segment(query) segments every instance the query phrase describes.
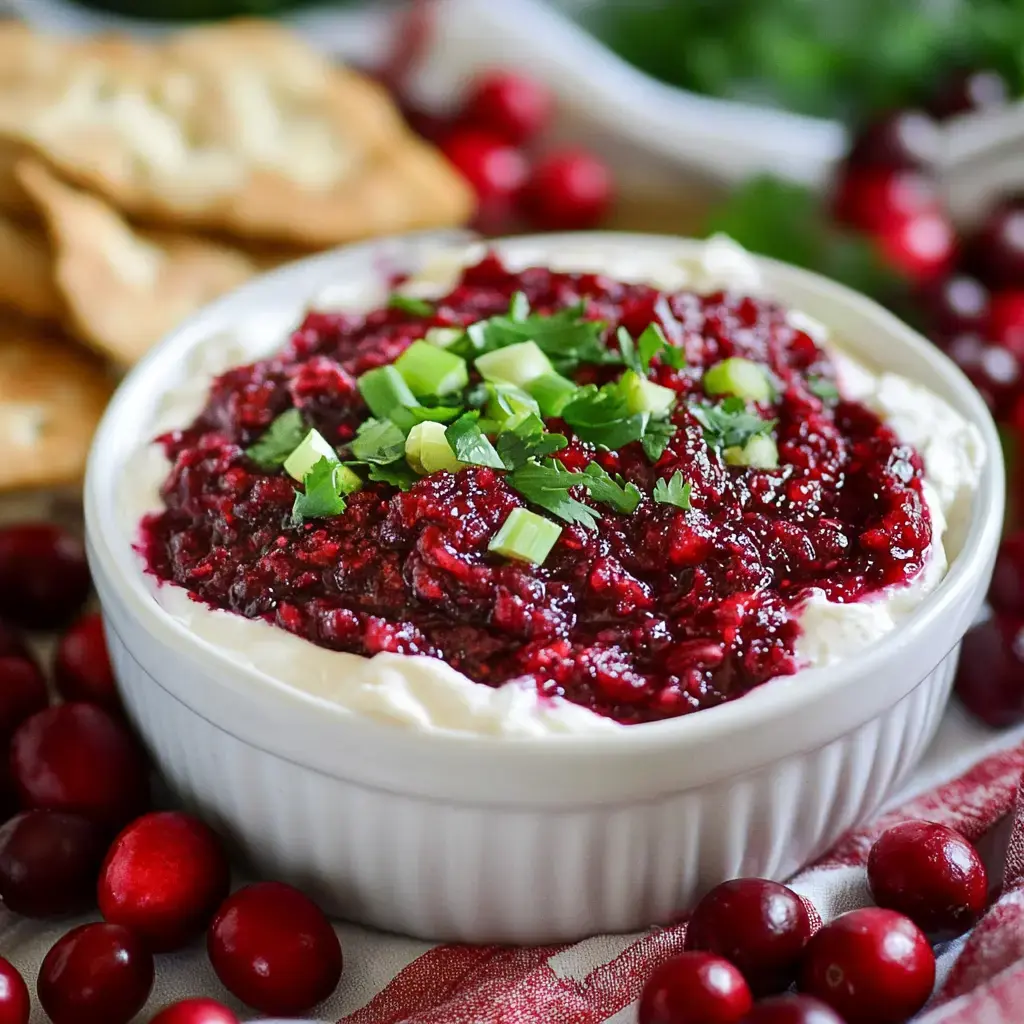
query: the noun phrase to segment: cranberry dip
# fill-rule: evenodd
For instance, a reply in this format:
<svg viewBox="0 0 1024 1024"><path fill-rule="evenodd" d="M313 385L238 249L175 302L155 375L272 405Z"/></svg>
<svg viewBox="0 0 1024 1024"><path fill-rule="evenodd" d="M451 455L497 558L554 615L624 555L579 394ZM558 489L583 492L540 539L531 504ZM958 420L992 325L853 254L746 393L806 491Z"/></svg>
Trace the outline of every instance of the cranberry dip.
<svg viewBox="0 0 1024 1024"><path fill-rule="evenodd" d="M192 387L169 395L157 435L125 474L124 505L157 600L196 634L274 677L365 714L415 727L505 735L608 730L687 715L738 698L770 680L851 656L897 626L941 580L947 568L946 539L960 534L984 455L979 433L938 397L902 377L872 372L842 353L823 326L763 295L756 263L726 240L712 240L699 264L562 250L508 262L480 248L441 258L418 277L370 294L324 296L276 353L214 375L198 369ZM212 362L256 356L240 325L238 337L209 341Z"/></svg>

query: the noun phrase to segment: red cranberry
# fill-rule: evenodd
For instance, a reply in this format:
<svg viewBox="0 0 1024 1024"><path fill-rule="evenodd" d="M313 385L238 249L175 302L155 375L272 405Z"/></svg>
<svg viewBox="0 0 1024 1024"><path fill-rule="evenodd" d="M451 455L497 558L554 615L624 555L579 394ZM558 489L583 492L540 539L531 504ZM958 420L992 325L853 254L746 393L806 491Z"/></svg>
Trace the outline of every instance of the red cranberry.
<svg viewBox="0 0 1024 1024"><path fill-rule="evenodd" d="M1011 200L998 205L986 218L971 248L972 262L976 265L978 274L991 286L997 288L1011 288L1024 286L1024 203L1020 200Z"/></svg>
<svg viewBox="0 0 1024 1024"><path fill-rule="evenodd" d="M938 203L935 186L927 177L915 171L902 169L851 168L843 174L834 204L835 217L841 222L867 232L877 232L927 211L936 210Z"/></svg>
<svg viewBox="0 0 1024 1024"><path fill-rule="evenodd" d="M990 298L987 289L977 280L967 275L957 273L933 283L926 287L922 296L929 322L934 330L947 339L960 334L975 333L985 336L989 331L990 309Z"/></svg>
<svg viewBox="0 0 1024 1024"><path fill-rule="evenodd" d="M1001 543L988 596L989 604L998 612L1024 616L1024 530L1020 530L1006 536Z"/></svg>
<svg viewBox="0 0 1024 1024"><path fill-rule="evenodd" d="M512 72L496 70L483 74L472 83L465 101L463 110L458 119L459 123L493 133L514 145L521 145L531 140L547 126L552 110L552 98L547 88L537 81Z"/></svg>
<svg viewBox="0 0 1024 1024"><path fill-rule="evenodd" d="M85 910L94 903L96 882L109 838L102 827L78 815L49 810L33 810L19 814L0 827L0 896L9 911L28 917L44 917L68 914Z"/></svg>
<svg viewBox="0 0 1024 1024"><path fill-rule="evenodd" d="M845 1024L831 1007L817 999L804 995L781 995L758 1003L744 1019L742 1024Z"/></svg>
<svg viewBox="0 0 1024 1024"><path fill-rule="evenodd" d="M201 821L181 812L162 812L148 814L129 825L115 840L103 865L98 888L99 906L105 920L130 928L156 952L165 952L182 947L202 933L229 892L230 876L228 861L218 837Z"/></svg>
<svg viewBox="0 0 1024 1024"><path fill-rule="evenodd" d="M5 959L0 958L0 1024L28 1024L31 1011L30 996L24 980L16 968Z"/></svg>
<svg viewBox="0 0 1024 1024"><path fill-rule="evenodd" d="M892 112L868 125L858 133L848 157L848 163L852 166L864 166L902 168L926 168L936 157L939 145L939 137L936 124L929 115L921 111L909 109Z"/></svg>
<svg viewBox="0 0 1024 1024"><path fill-rule="evenodd" d="M90 578L82 542L63 529L51 524L18 524L0 530L0 615L19 625L33 629L45 629L62 625L78 612L88 596L90 585Z"/></svg>
<svg viewBox="0 0 1024 1024"><path fill-rule="evenodd" d="M301 892L283 883L267 882L248 886L237 891L225 901L217 913L208 933L208 952L215 971L228 990L248 1005L266 1014L285 1015L301 1013L327 998L337 986L342 970L342 950L336 934L323 912Z"/></svg>
<svg viewBox="0 0 1024 1024"><path fill-rule="evenodd" d="M507 201L521 189L527 179L528 167L526 159L522 152L498 137L484 132L471 130L456 132L445 141L442 148L448 159L473 187L481 203Z"/></svg>
<svg viewBox="0 0 1024 1024"><path fill-rule="evenodd" d="M867 868L872 895L877 905L905 914L925 932L937 937L948 938L961 934L978 919L986 907L988 885L985 867L973 845L961 834L941 824L925 821L907 821L888 829L875 843L870 852Z"/></svg>
<svg viewBox="0 0 1024 1024"><path fill-rule="evenodd" d="M741 1021L752 1005L752 997L748 985L736 967L722 958L703 952L683 952L658 966L644 985L639 1005L638 1024L734 1024Z"/></svg>
<svg viewBox="0 0 1024 1024"><path fill-rule="evenodd" d="M20 657L0 657L0 737L9 737L23 721L47 707L50 702L46 683L41 671L33 661Z"/></svg>
<svg viewBox="0 0 1024 1024"><path fill-rule="evenodd" d="M954 690L966 708L984 723L994 728L1010 727L1024 720L1024 619L996 615L969 630L962 643Z"/></svg>
<svg viewBox="0 0 1024 1024"><path fill-rule="evenodd" d="M964 334L952 339L946 347L946 352L958 365L973 383L996 416L1002 419L1012 406L1017 396L1021 379L1021 363L1013 353L999 345L987 344L976 335Z"/></svg>
<svg viewBox="0 0 1024 1024"><path fill-rule="evenodd" d="M939 210L931 210L888 226L879 233L878 240L882 254L887 263L903 273L914 282L922 284L932 281L947 271L954 260L956 236L947 218Z"/></svg>
<svg viewBox="0 0 1024 1024"><path fill-rule="evenodd" d="M1009 101L1009 89L1006 80L999 72L991 69L961 70L949 78L929 104L929 110L935 116L942 119L973 111L988 110L1003 106Z"/></svg>
<svg viewBox="0 0 1024 1024"><path fill-rule="evenodd" d="M1015 354L1019 358L1024 358L1024 291L1007 290L995 294L992 299L991 310L990 335L992 339Z"/></svg>
<svg viewBox="0 0 1024 1024"><path fill-rule="evenodd" d="M63 810L78 813L111 827L119 827L145 809L149 798L148 766L140 748L125 726L102 709L90 704L70 703L50 708L37 714L22 724L13 737L11 748L11 766L22 801L26 806Z"/></svg>
<svg viewBox="0 0 1024 1024"><path fill-rule="evenodd" d="M38 999L54 1024L127 1024L141 1009L148 997L154 980L154 964L152 955L137 936L121 926L102 923L92 923L75 928L58 941L47 954L41 966L38 982Z"/></svg>
<svg viewBox="0 0 1024 1024"><path fill-rule="evenodd" d="M107 647L102 618L98 613L91 613L83 616L65 633L58 646L54 664L54 672L57 688L66 700L99 704L113 711L120 711L121 704Z"/></svg>
<svg viewBox="0 0 1024 1024"><path fill-rule="evenodd" d="M0 620L0 657L19 657L31 659L32 655L23 637L13 628Z"/></svg>
<svg viewBox="0 0 1024 1024"><path fill-rule="evenodd" d="M546 230L573 230L591 228L599 224L607 213L613 197L613 181L607 166L596 157L584 150L572 149L553 153L537 165L523 193L523 211L537 227Z"/></svg>
<svg viewBox="0 0 1024 1024"><path fill-rule="evenodd" d="M211 999L199 998L181 1001L163 1010L152 1020L151 1024L239 1024L238 1018L227 1008Z"/></svg>
<svg viewBox="0 0 1024 1024"><path fill-rule="evenodd" d="M920 1009L931 995L935 974L935 959L927 940L911 920L891 910L869 907L847 913L818 931L808 945L802 966L799 986L801 990L822 1000L835 1009L847 1024L901 1024Z"/></svg>
<svg viewBox="0 0 1024 1024"><path fill-rule="evenodd" d="M793 891L779 883L757 878L742 878L725 882L710 890L697 905L689 921L685 943L686 950L703 950L723 957L740 969L755 995L784 990L793 981L801 954L811 934L811 924L803 903Z"/></svg>

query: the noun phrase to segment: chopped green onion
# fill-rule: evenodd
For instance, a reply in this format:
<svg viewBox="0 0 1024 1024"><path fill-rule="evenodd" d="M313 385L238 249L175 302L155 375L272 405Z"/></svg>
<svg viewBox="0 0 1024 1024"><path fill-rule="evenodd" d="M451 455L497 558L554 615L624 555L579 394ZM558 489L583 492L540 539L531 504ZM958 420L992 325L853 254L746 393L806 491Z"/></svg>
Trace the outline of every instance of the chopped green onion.
<svg viewBox="0 0 1024 1024"><path fill-rule="evenodd" d="M511 512L498 532L487 545L489 550L508 558L542 565L562 532L562 528L554 522L524 508L516 508Z"/></svg>
<svg viewBox="0 0 1024 1024"><path fill-rule="evenodd" d="M388 418L396 408L409 407L417 405L416 399L403 377L393 365L385 365L364 373L358 378L357 385L366 403L375 418L382 419Z"/></svg>
<svg viewBox="0 0 1024 1024"><path fill-rule="evenodd" d="M339 460L334 448L317 430L311 429L283 463L284 470L297 482L302 482L306 476L319 461L325 458L330 462L338 462Z"/></svg>
<svg viewBox="0 0 1024 1024"><path fill-rule="evenodd" d="M388 303L389 308L400 310L410 315L420 317L429 317L434 315L434 307L427 301L396 292L391 294Z"/></svg>
<svg viewBox="0 0 1024 1024"><path fill-rule="evenodd" d="M523 389L536 378L553 372L552 363L533 340L510 345L477 357L475 364L478 371L488 381L513 384Z"/></svg>
<svg viewBox="0 0 1024 1024"><path fill-rule="evenodd" d="M422 340L416 340L396 359L394 366L417 397L444 395L464 388L468 382L468 372L466 361L453 353L438 348Z"/></svg>
<svg viewBox="0 0 1024 1024"><path fill-rule="evenodd" d="M415 424L405 441L405 452L408 463L418 473L423 475L444 470L454 472L465 467L455 455L446 438L445 425L431 421Z"/></svg>
<svg viewBox="0 0 1024 1024"><path fill-rule="evenodd" d="M428 329L423 339L428 343L436 347L444 349L448 348L460 341L465 336L465 332L462 328L444 327L433 327Z"/></svg>
<svg viewBox="0 0 1024 1024"><path fill-rule="evenodd" d="M764 402L770 400L772 393L771 383L765 371L759 364L745 358L733 357L719 362L706 371L703 378L704 391L710 395L732 395L757 402Z"/></svg>
<svg viewBox="0 0 1024 1024"><path fill-rule="evenodd" d="M389 418L394 423L406 434L415 424L430 420L442 423L447 423L456 419L463 411L462 406L444 406L426 407L417 405L408 408L400 407L393 410Z"/></svg>
<svg viewBox="0 0 1024 1024"><path fill-rule="evenodd" d="M631 370L626 370L620 378L620 386L628 408L631 413L649 413L652 417L661 418L668 415L676 401L676 392L669 388L657 384Z"/></svg>
<svg viewBox="0 0 1024 1024"><path fill-rule="evenodd" d="M834 402L839 400L840 396L839 390L835 382L822 377L813 377L808 380L808 388L812 393L825 402Z"/></svg>
<svg viewBox="0 0 1024 1024"><path fill-rule="evenodd" d="M522 389L512 384L495 383L487 385L489 396L484 409L484 415L495 424L496 430L511 430L530 415L539 415L540 409L537 401Z"/></svg>
<svg viewBox="0 0 1024 1024"><path fill-rule="evenodd" d="M521 291L514 293L510 302L508 315L511 320L517 322L525 322L530 313L530 307L528 298L525 293Z"/></svg>
<svg viewBox="0 0 1024 1024"><path fill-rule="evenodd" d="M541 414L545 417L555 417L559 416L579 387L575 382L557 373L553 372L537 377L527 383L525 390L537 401Z"/></svg>
<svg viewBox="0 0 1024 1024"><path fill-rule="evenodd" d="M778 467L778 451L776 443L771 437L765 434L757 434L750 438L743 447L735 446L724 449L723 456L725 462L730 465L764 469L774 469Z"/></svg>

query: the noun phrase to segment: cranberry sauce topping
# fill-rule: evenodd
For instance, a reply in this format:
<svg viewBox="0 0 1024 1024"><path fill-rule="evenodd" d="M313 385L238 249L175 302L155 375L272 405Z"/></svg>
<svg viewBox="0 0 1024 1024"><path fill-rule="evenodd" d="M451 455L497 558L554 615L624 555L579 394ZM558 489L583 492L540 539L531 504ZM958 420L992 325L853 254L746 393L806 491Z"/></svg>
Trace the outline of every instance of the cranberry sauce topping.
<svg viewBox="0 0 1024 1024"><path fill-rule="evenodd" d="M214 382L204 411L191 426L160 438L173 467L162 489L165 510L146 518L142 544L152 574L187 588L197 600L253 618L263 618L327 648L369 655L384 651L441 658L482 685L527 676L542 695L561 696L626 724L669 718L721 703L799 667L794 654L800 604L814 586L836 601L850 602L914 577L927 557L932 528L921 494L922 460L867 408L837 396L833 363L809 335L789 325L783 309L772 302L723 292L703 296L614 281L602 275L557 273L538 267L514 274L487 256L428 314L392 307L364 315L311 313L279 356L229 371ZM348 498L345 513L296 525L290 518L296 486L282 470L263 471L245 453L277 416L293 408L342 452L369 414L355 383L360 373L393 361L431 326L463 326L507 312L516 292L524 292L534 313L548 314L584 303L582 316L608 324L601 337L614 352L620 325L636 338L654 321L686 360L653 358L648 377L680 394L670 418L677 430L654 465L637 440L614 452L580 441L560 419L546 424L570 439L554 458L575 471L592 462L636 485L644 497L629 515L595 503L581 487L571 492L600 513L595 530L568 523L541 566L490 553L487 546L513 509L529 504L498 469L473 467L421 477L405 492L387 483L369 483ZM692 410L716 402L701 386L705 369L735 355L758 363L772 372L772 397L747 409L774 421L778 469L726 465ZM654 485L679 474L691 484L689 507L653 500ZM575 372L576 381L609 380L623 368L583 363Z"/></svg>

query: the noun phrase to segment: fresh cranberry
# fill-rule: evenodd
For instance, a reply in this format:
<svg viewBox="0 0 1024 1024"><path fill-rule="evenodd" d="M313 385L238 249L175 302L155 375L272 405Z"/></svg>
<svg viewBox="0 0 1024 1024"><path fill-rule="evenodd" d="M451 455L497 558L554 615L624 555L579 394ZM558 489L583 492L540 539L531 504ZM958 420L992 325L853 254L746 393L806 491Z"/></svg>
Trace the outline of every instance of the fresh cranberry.
<svg viewBox="0 0 1024 1024"><path fill-rule="evenodd" d="M228 893L230 881L229 865L220 840L204 823L180 811L147 814L130 825L114 840L103 866L98 886L99 908L106 920L130 928L156 952L165 952L182 947L201 934Z"/></svg>
<svg viewBox="0 0 1024 1024"><path fill-rule="evenodd" d="M741 1021L752 1005L752 997L748 985L736 967L722 958L703 952L684 952L659 965L644 985L639 1005L638 1024L734 1024Z"/></svg>
<svg viewBox="0 0 1024 1024"><path fill-rule="evenodd" d="M15 629L5 622L0 621L0 657L18 657L31 659L32 655L24 639Z"/></svg>
<svg viewBox="0 0 1024 1024"><path fill-rule="evenodd" d="M970 255L979 275L993 288L1009 288L1024 287L1024 201L1017 199L1004 202L996 206L985 219L971 247Z"/></svg>
<svg viewBox="0 0 1024 1024"><path fill-rule="evenodd" d="M50 702L45 680L39 668L33 661L17 656L0 657L0 737L9 738L23 721L47 707Z"/></svg>
<svg viewBox="0 0 1024 1024"><path fill-rule="evenodd" d="M86 909L93 904L97 879L109 837L102 827L78 815L48 810L34 810L20 813L0 827L0 896L9 911L28 917L46 917L75 913Z"/></svg>
<svg viewBox="0 0 1024 1024"><path fill-rule="evenodd" d="M84 604L90 590L90 577L81 541L60 527L50 524L37 523L16 525L0 529L0 615L14 623L32 629L45 629L60 626L70 619Z"/></svg>
<svg viewBox="0 0 1024 1024"><path fill-rule="evenodd" d="M544 230L571 230L591 228L599 224L607 213L613 197L613 181L607 166L595 156L583 150L571 149L551 154L536 166L523 193L522 200L523 211L535 226Z"/></svg>
<svg viewBox="0 0 1024 1024"><path fill-rule="evenodd" d="M811 934L811 924L803 903L792 890L776 882L757 878L742 878L724 882L710 890L697 905L687 927L685 949L711 952L727 959L741 971L756 996L783 990L792 982L803 950Z"/></svg>
<svg viewBox="0 0 1024 1024"><path fill-rule="evenodd" d="M482 204L509 200L520 191L528 176L528 164L522 152L499 137L480 131L468 130L454 133L443 143L443 150L448 159L472 186Z"/></svg>
<svg viewBox="0 0 1024 1024"><path fill-rule="evenodd" d="M1009 98L1009 88L1006 80L999 72L992 69L974 69L959 71L948 78L928 106L930 112L936 117L942 119L973 111L990 110L1006 105Z"/></svg>
<svg viewBox="0 0 1024 1024"><path fill-rule="evenodd" d="M230 1010L214 1000L203 998L186 1000L176 1003L162 1011L152 1020L151 1024L239 1024L238 1018Z"/></svg>
<svg viewBox="0 0 1024 1024"><path fill-rule="evenodd" d="M994 728L1006 728L1024 720L1024 620L1015 617L996 615L969 629L962 642L954 690L966 708L984 723Z"/></svg>
<svg viewBox="0 0 1024 1024"><path fill-rule="evenodd" d="M806 995L782 995L759 1002L743 1020L742 1024L845 1024L831 1007L817 999Z"/></svg>
<svg viewBox="0 0 1024 1024"><path fill-rule="evenodd" d="M1015 354L1019 358L1024 358L1024 290L1005 290L995 294L992 299L991 308L990 335L992 339Z"/></svg>
<svg viewBox="0 0 1024 1024"><path fill-rule="evenodd" d="M90 613L81 617L62 637L55 656L54 672L57 688L66 700L99 704L113 711L120 711L121 704L107 647L102 618L98 613Z"/></svg>
<svg viewBox="0 0 1024 1024"><path fill-rule="evenodd" d="M471 85L465 100L463 109L457 120L461 124L492 133L515 145L521 145L531 140L546 127L552 112L552 97L547 88L536 80L512 72L497 70L481 74Z"/></svg>
<svg viewBox="0 0 1024 1024"><path fill-rule="evenodd" d="M801 990L826 1002L849 1024L902 1024L922 1007L931 993L935 976L935 958L927 940L915 924L903 915L887 909L870 907L848 912L818 931L808 945L802 965L799 986Z"/></svg>
<svg viewBox="0 0 1024 1024"><path fill-rule="evenodd" d="M872 847L867 865L868 879L873 898L878 905L905 914L925 932L935 937L948 938L961 934L979 918L987 903L988 880L984 865L972 844L958 832L938 823L914 820L901 823L885 831Z"/></svg>
<svg viewBox="0 0 1024 1024"><path fill-rule="evenodd" d="M938 210L930 210L890 225L878 233L878 241L882 255L887 263L907 276L913 283L925 284L946 273L952 264L955 253L956 236L946 216Z"/></svg>
<svg viewBox="0 0 1024 1024"><path fill-rule="evenodd" d="M0 958L0 1024L28 1024L31 1011L30 996L24 980L16 968L6 959Z"/></svg>
<svg viewBox="0 0 1024 1024"><path fill-rule="evenodd" d="M267 882L244 887L228 898L218 911L208 933L208 952L215 971L227 989L249 1006L267 1014L286 1015L302 1013L327 998L337 986L342 970L342 951L337 935L323 912L301 892L283 883Z"/></svg>
<svg viewBox="0 0 1024 1024"><path fill-rule="evenodd" d="M988 596L988 602L996 611L1024 617L1024 530L1020 530L1006 536L1001 543Z"/></svg>
<svg viewBox="0 0 1024 1024"><path fill-rule="evenodd" d="M921 295L930 327L942 337L947 339L962 334L976 333L983 336L988 333L990 318L990 298L987 288L974 278L962 273L955 273L949 276L928 284Z"/></svg>
<svg viewBox="0 0 1024 1024"><path fill-rule="evenodd" d="M939 138L936 124L930 116L922 111L908 109L895 111L885 115L864 127L857 135L848 157L848 163L852 166L864 166L898 168L927 168L938 154Z"/></svg>
<svg viewBox="0 0 1024 1024"><path fill-rule="evenodd" d="M964 334L951 339L946 346L946 351L973 383L996 416L1002 420L1013 406L1019 392L1022 375L1021 362L1012 352L999 345L986 343L975 334Z"/></svg>
<svg viewBox="0 0 1024 1024"><path fill-rule="evenodd" d="M119 827L145 809L149 799L148 767L142 751L124 725L102 709L90 704L72 703L55 706L36 714L21 725L13 737L11 748L11 766L21 799L26 806L75 812L112 827Z"/></svg>
<svg viewBox="0 0 1024 1024"><path fill-rule="evenodd" d="M127 929L112 924L94 923L75 928L58 941L47 954L40 969L37 989L40 1002L54 1024L128 1024L147 1001L154 979L154 964L152 955L137 936Z"/></svg>
<svg viewBox="0 0 1024 1024"><path fill-rule="evenodd" d="M834 214L840 222L868 232L877 232L921 214L939 208L935 185L925 176L912 169L868 168L848 168L842 176L834 203Z"/></svg>

